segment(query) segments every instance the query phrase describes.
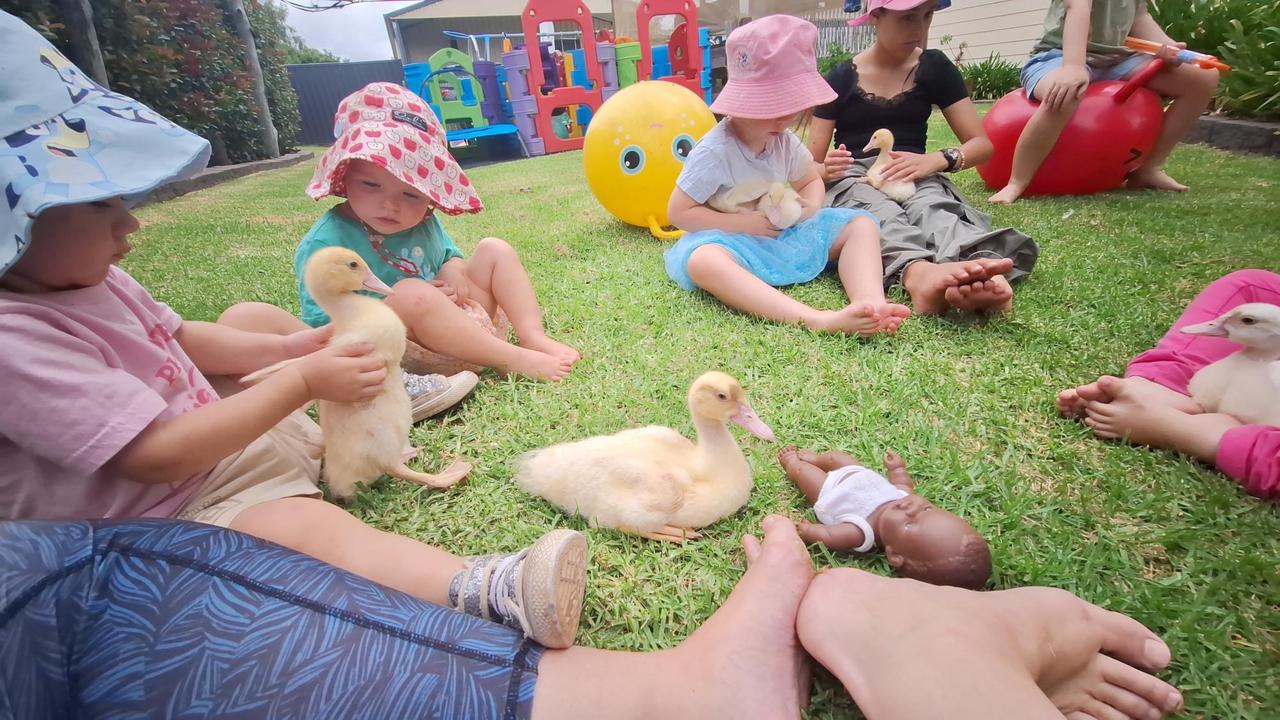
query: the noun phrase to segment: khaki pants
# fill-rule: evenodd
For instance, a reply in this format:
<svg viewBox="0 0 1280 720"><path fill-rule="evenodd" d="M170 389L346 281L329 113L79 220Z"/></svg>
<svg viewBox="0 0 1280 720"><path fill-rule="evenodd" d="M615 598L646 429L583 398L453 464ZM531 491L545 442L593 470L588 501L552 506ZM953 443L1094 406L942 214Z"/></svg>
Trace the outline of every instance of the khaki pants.
<svg viewBox="0 0 1280 720"><path fill-rule="evenodd" d="M240 512L251 506L279 499L301 496L317 498L323 496L317 485L323 446L320 428L302 410L291 414L241 451L219 462L210 473L203 487L179 513L180 519L227 527Z"/></svg>

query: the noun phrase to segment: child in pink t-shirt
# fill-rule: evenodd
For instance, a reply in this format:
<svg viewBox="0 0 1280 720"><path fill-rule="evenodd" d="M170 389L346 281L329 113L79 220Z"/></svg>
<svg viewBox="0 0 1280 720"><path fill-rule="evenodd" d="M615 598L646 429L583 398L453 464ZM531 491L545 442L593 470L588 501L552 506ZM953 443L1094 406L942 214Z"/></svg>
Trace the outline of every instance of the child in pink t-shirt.
<svg viewBox="0 0 1280 720"><path fill-rule="evenodd" d="M387 370L366 345L327 346L332 327L298 330L299 320L279 308L254 302L233 306L214 323L184 320L115 265L130 251L129 236L140 227L127 206L161 184L193 175L208 162L209 144L133 100L100 88L15 17L0 13L0 102L0 278L0 373L6 387L0 430L0 519L180 518L221 525L273 541L421 598L513 625L548 647L572 644L583 596L586 541L576 531L554 530L518 554L467 559L373 528L321 498L317 484L322 440L318 427L298 409L316 399L353 403L376 394ZM229 379L294 356L304 359L244 390Z"/></svg>

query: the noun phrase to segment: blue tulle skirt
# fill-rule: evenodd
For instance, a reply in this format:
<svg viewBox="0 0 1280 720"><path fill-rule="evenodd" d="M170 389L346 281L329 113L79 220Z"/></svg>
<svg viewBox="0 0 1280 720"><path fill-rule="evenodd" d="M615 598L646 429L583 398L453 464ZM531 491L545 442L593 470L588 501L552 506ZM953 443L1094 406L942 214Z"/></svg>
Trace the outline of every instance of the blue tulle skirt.
<svg viewBox="0 0 1280 720"><path fill-rule="evenodd" d="M696 248L712 243L725 248L741 266L763 281L775 287L807 282L818 276L826 267L831 247L845 226L859 216L865 216L875 220L875 216L866 211L840 208L824 208L808 220L782 231L777 239L711 230L687 233L664 253L665 266L669 276L683 289L691 291L697 289L687 271L688 259Z"/></svg>

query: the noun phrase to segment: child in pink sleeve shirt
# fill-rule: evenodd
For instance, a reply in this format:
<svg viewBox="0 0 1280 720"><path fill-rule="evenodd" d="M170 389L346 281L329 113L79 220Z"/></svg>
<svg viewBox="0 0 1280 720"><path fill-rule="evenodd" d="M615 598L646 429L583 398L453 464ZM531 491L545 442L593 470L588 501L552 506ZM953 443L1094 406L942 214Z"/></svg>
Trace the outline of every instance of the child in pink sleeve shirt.
<svg viewBox="0 0 1280 720"><path fill-rule="evenodd" d="M96 85L16 17L0 12L0 140L0 375L6 388L0 430L0 519L180 518L230 527L289 547L420 598L512 625L548 647L568 647L576 632L585 582L586 540L569 529L547 532L530 550L468 559L372 527L322 499L318 483L322 438L318 427L299 409L316 399L352 403L374 396L387 372L382 361L369 355L372 345L328 346L331 326L308 329L283 309L253 302L233 306L216 323L185 321L118 267L139 225L128 206L161 184L199 173L209 158L209 144L133 100ZM295 356L303 359L250 388L241 388L230 379Z"/></svg>
<svg viewBox="0 0 1280 720"><path fill-rule="evenodd" d="M1247 492L1263 499L1280 499L1280 426L1248 424L1223 413L1205 413L1189 395L1188 384L1198 370L1239 350L1241 346L1226 339L1181 333L1183 327L1212 320L1245 303L1280 304L1280 275L1258 268L1232 272L1209 285L1197 296L1156 346L1133 357L1123 378L1103 376L1091 383L1060 392L1057 403L1062 414L1081 418L1099 437L1176 450L1216 466L1223 473L1241 483Z"/></svg>

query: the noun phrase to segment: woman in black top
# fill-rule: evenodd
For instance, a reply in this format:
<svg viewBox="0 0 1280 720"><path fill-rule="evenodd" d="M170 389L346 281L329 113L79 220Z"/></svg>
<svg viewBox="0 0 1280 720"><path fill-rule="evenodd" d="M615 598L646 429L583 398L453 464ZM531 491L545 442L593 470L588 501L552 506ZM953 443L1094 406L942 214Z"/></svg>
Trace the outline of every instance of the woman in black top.
<svg viewBox="0 0 1280 720"><path fill-rule="evenodd" d="M1039 251L1033 239L1012 228L992 229L990 216L973 208L943 174L979 165L990 158L992 149L958 69L940 50L922 50L935 8L951 4L946 0L922 0L913 8L895 11L882 8L883 0L870 0L870 13L852 22L870 22L877 30L873 46L834 68L825 78L840 97L815 111L806 144L822 166L829 206L868 209L880 219L885 286L899 280L907 291L917 314L941 314L953 307L967 311L1006 311L1012 307L1013 292L1010 282L1030 273ZM883 176L888 180L914 180L916 192L900 204L861 180L875 159L873 151L864 150L872 134L882 127L894 133L894 152ZM963 145L926 153L928 118L936 105Z"/></svg>

